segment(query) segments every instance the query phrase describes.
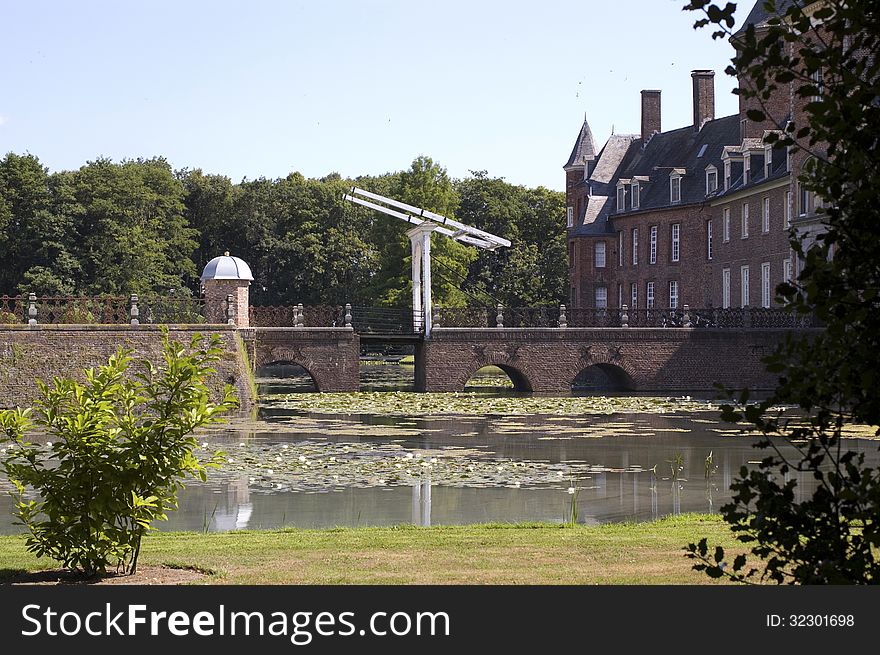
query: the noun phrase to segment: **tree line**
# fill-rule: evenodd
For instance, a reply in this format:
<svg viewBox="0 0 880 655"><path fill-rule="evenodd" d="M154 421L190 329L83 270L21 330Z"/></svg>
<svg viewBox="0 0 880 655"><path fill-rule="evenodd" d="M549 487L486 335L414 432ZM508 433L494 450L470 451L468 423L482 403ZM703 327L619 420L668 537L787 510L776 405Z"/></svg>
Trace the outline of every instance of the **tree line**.
<svg viewBox="0 0 880 655"><path fill-rule="evenodd" d="M441 165L424 156L416 158L405 171L346 179L334 173L315 180L294 172L284 178L231 181L228 177L190 169L174 170L163 157L116 162L98 158L73 171L49 172L35 155L8 153L0 162L0 295L125 295L130 294L199 295L201 270L211 258L228 251L250 263L255 279L250 291L253 304L350 304L406 307L411 301L409 243L404 222L343 200L343 193L356 186L430 210L510 239L513 246L493 252L479 251L438 235L433 235L433 290L436 304L448 306L485 305L527 306L564 303L568 287L563 192L513 185L478 170L465 179L451 179Z"/></svg>

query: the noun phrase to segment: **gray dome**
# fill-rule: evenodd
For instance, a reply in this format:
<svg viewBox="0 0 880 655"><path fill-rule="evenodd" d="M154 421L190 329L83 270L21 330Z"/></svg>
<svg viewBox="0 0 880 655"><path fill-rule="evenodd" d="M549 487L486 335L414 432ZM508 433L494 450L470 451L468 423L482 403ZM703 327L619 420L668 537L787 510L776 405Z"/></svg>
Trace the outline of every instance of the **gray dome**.
<svg viewBox="0 0 880 655"><path fill-rule="evenodd" d="M201 281L210 280L245 280L254 281L249 265L238 257L230 256L227 251L223 256L218 256L208 262L203 271L201 277Z"/></svg>

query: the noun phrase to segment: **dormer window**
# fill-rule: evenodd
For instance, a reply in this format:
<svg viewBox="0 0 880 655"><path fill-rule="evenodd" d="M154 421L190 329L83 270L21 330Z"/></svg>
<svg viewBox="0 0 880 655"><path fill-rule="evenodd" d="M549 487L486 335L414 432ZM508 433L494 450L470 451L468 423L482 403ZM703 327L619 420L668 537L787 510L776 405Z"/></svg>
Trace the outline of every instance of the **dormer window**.
<svg viewBox="0 0 880 655"><path fill-rule="evenodd" d="M706 196L710 195L716 191L718 187L718 173L715 165L711 165L706 168Z"/></svg>
<svg viewBox="0 0 880 655"><path fill-rule="evenodd" d="M764 175L765 179L769 179L772 169L772 161L773 147L770 145L766 145L764 149Z"/></svg>
<svg viewBox="0 0 880 655"><path fill-rule="evenodd" d="M640 204L640 185L638 180L634 180L631 186L631 206L633 210L638 209Z"/></svg>
<svg viewBox="0 0 880 655"><path fill-rule="evenodd" d="M681 202L681 181L682 171L679 169L675 169L670 176L670 201L672 204Z"/></svg>
<svg viewBox="0 0 880 655"><path fill-rule="evenodd" d="M731 161L727 159L724 163L724 189L727 190L730 188L731 180Z"/></svg>
<svg viewBox="0 0 880 655"><path fill-rule="evenodd" d="M743 159L743 185L750 183L750 159L751 161L750 153L746 152Z"/></svg>
<svg viewBox="0 0 880 655"><path fill-rule="evenodd" d="M620 179L622 180L618 180L616 188L617 192L617 212L624 212L626 209L626 187L629 182L628 178L627 180Z"/></svg>

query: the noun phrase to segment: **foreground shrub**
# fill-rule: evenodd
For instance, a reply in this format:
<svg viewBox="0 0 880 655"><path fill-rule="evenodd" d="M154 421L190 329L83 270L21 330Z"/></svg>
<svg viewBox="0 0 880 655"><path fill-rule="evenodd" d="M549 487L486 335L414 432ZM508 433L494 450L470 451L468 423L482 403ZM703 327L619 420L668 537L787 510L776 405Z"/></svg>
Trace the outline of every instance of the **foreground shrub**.
<svg viewBox="0 0 880 655"><path fill-rule="evenodd" d="M38 381L41 397L33 408L0 411L0 441L8 442L0 466L17 489L16 517L29 531L27 547L34 555L51 557L68 568L89 575L106 572L109 567L135 574L142 537L155 521L167 519L166 512L177 507L177 495L187 475L205 480L207 468L217 466L220 453L201 463L193 453L197 443L192 433L199 427L221 420L221 414L237 405L232 388L227 385L220 400L214 403L205 381L215 370L210 366L220 358L219 337L194 336L189 348L168 339L167 332L163 337L163 359L158 367L144 358L133 368L130 352L120 349L105 365L85 371L85 383L56 377L51 385ZM29 442L27 435L35 429L49 437L46 445Z"/></svg>

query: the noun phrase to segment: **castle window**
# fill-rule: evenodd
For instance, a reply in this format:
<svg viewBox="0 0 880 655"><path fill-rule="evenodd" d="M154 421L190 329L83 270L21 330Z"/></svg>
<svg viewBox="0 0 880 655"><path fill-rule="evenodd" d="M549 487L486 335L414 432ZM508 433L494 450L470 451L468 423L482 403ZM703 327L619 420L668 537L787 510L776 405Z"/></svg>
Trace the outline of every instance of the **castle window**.
<svg viewBox="0 0 880 655"><path fill-rule="evenodd" d="M743 159L743 185L750 183L750 153L746 152Z"/></svg>
<svg viewBox="0 0 880 655"><path fill-rule="evenodd" d="M762 233L768 233L770 229L770 197L764 197L762 201Z"/></svg>
<svg viewBox="0 0 880 655"><path fill-rule="evenodd" d="M771 145L766 145L764 149L764 175L765 179L770 177L772 169L772 157L773 149Z"/></svg>
<svg viewBox="0 0 880 655"><path fill-rule="evenodd" d="M749 206L747 202L742 205L741 230L741 238L744 239L748 238L749 234Z"/></svg>
<svg viewBox="0 0 880 655"><path fill-rule="evenodd" d="M597 287L595 290L595 307L598 309L603 309L607 308L607 287Z"/></svg>
<svg viewBox="0 0 880 655"><path fill-rule="evenodd" d="M674 172L670 178L670 199L671 203L679 203L681 200L681 176Z"/></svg>
<svg viewBox="0 0 880 655"><path fill-rule="evenodd" d="M669 281L669 309L676 309L678 306L678 281Z"/></svg>
<svg viewBox="0 0 880 655"><path fill-rule="evenodd" d="M706 194L707 196L711 194L717 190L718 186L718 176L717 169L713 166L709 166L706 170Z"/></svg>
<svg viewBox="0 0 880 655"><path fill-rule="evenodd" d="M770 262L764 262L761 266L761 295L762 301L761 306L769 309L771 300L770 297Z"/></svg>
<svg viewBox="0 0 880 655"><path fill-rule="evenodd" d="M726 309L730 307L730 294L731 272L729 268L724 268L722 271L722 308Z"/></svg>
<svg viewBox="0 0 880 655"><path fill-rule="evenodd" d="M724 162L724 189L727 190L730 188L731 180L731 162L728 160Z"/></svg>
<svg viewBox="0 0 880 655"><path fill-rule="evenodd" d="M626 192L625 185L622 181L617 183L617 212L621 212L625 211L625 204Z"/></svg>
<svg viewBox="0 0 880 655"><path fill-rule="evenodd" d="M652 281L646 283L646 308L651 310L654 306L654 299L655 283Z"/></svg>
<svg viewBox="0 0 880 655"><path fill-rule="evenodd" d="M723 227L722 225L723 232L723 242L729 242L730 238L730 207L723 207Z"/></svg>
<svg viewBox="0 0 880 655"><path fill-rule="evenodd" d="M632 265L638 265L638 228L632 228Z"/></svg>
<svg viewBox="0 0 880 655"><path fill-rule="evenodd" d="M634 210L639 208L640 202L640 186L638 181L634 180L631 186L631 206Z"/></svg>
<svg viewBox="0 0 880 655"><path fill-rule="evenodd" d="M657 256L657 238L658 226L651 226L650 235L649 264L656 264Z"/></svg>
<svg viewBox="0 0 880 655"><path fill-rule="evenodd" d="M594 264L596 268L604 268L606 265L606 244L603 240L595 243L594 251L595 255Z"/></svg>
<svg viewBox="0 0 880 655"><path fill-rule="evenodd" d="M745 307L749 306L749 266L744 264L741 268L741 307Z"/></svg>
<svg viewBox="0 0 880 655"><path fill-rule="evenodd" d="M680 224L676 223L671 225L671 258L672 262L678 262L680 258Z"/></svg>
<svg viewBox="0 0 880 655"><path fill-rule="evenodd" d="M567 227L569 228L573 227L573 207L569 206L566 209L566 215Z"/></svg>
<svg viewBox="0 0 880 655"><path fill-rule="evenodd" d="M631 309L637 309L638 305L638 283L631 283Z"/></svg>
<svg viewBox="0 0 880 655"><path fill-rule="evenodd" d="M712 229L712 223L711 219L706 221L707 235L707 259L712 261L712 254L713 256L712 247L712 236L713 238Z"/></svg>

